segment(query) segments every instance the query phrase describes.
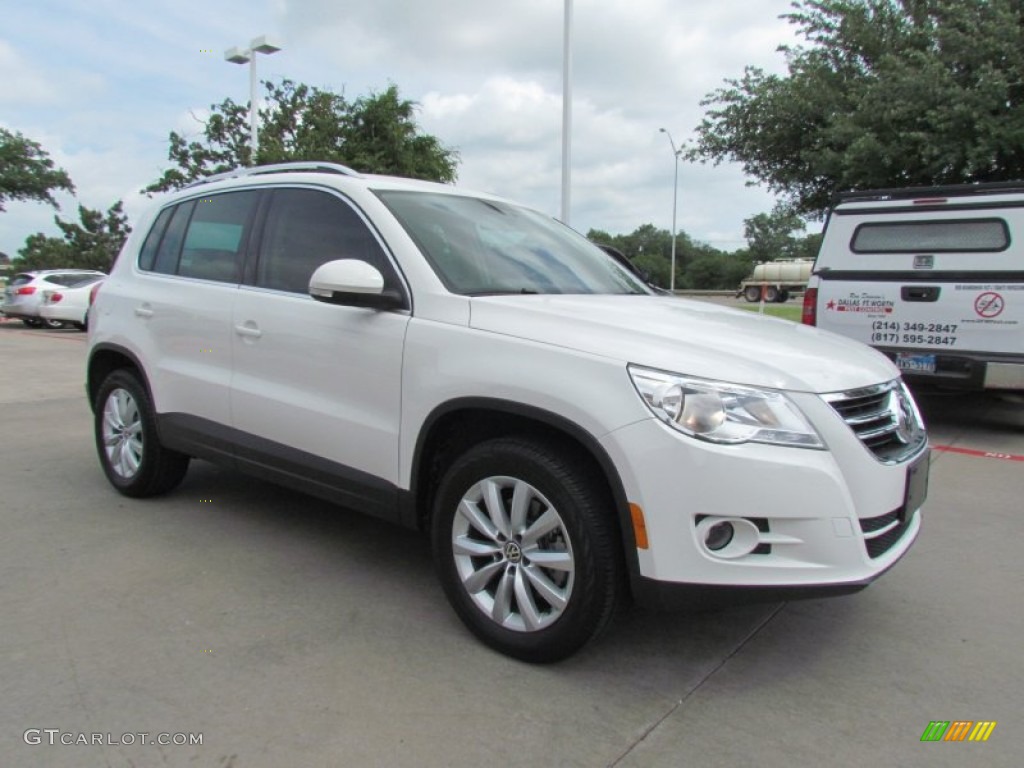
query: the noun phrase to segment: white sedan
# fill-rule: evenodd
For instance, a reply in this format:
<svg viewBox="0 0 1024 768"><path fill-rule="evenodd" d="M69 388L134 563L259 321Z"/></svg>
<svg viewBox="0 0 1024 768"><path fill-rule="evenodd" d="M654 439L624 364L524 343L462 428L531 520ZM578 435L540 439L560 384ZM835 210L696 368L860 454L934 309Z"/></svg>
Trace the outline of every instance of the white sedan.
<svg viewBox="0 0 1024 768"><path fill-rule="evenodd" d="M39 315L42 319L67 323L82 331L87 330L87 313L90 302L90 295L104 282L101 276L99 279L82 282L68 288L48 289L43 292Z"/></svg>

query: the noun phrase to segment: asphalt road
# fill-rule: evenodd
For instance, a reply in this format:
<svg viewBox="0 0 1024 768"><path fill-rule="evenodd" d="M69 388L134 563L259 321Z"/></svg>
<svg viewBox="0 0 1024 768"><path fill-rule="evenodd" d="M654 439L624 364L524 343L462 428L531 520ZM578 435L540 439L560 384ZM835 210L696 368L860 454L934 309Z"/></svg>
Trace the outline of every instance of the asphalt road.
<svg viewBox="0 0 1024 768"><path fill-rule="evenodd" d="M509 660L482 647L457 622L434 579L427 542L417 535L198 461L175 494L152 501L125 500L108 487L95 458L83 389L84 335L71 331L31 331L6 321L0 329L0 766L208 766L218 768L313 766L1020 766L1024 747L1024 559L1018 551L1024 538L1024 405L983 396L922 396L934 446L930 493L921 537L905 559L868 590L844 598L747 607L694 616L629 612L597 643L559 666L536 667ZM986 743L920 742L932 720L997 721ZM199 737L202 744L150 744Z"/></svg>

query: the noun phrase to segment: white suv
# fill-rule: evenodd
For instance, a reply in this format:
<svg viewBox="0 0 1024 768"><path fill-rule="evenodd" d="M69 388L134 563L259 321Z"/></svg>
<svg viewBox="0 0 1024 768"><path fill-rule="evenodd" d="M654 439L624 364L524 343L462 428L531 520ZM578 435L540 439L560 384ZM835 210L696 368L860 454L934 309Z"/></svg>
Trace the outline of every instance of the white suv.
<svg viewBox="0 0 1024 768"><path fill-rule="evenodd" d="M552 218L495 197L431 183L359 174L341 166L305 163L247 169L212 178L165 198L132 234L91 310L87 380L100 462L112 485L127 496L165 493L182 480L191 457L212 460L431 534L440 580L455 611L478 638L505 653L529 661L551 661L570 655L598 633L626 594L661 605L846 593L865 586L904 555L918 533L928 469L927 441L916 407L892 363L866 346L817 329L657 294L600 249Z"/></svg>

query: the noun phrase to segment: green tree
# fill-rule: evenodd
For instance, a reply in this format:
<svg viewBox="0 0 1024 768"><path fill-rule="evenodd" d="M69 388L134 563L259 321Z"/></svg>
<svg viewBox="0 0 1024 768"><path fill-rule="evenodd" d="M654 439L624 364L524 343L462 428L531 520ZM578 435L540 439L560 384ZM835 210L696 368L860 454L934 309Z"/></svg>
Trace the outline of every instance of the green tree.
<svg viewBox="0 0 1024 768"><path fill-rule="evenodd" d="M16 132L0 127L0 212L5 211L4 202L12 200L36 200L60 208L53 196L53 192L59 190L74 192L74 187L68 175L63 169L57 168L47 152L37 143Z"/></svg>
<svg viewBox="0 0 1024 768"><path fill-rule="evenodd" d="M687 157L712 162L739 161L749 176L782 196L796 214L821 215L835 190L1016 179L1024 177L1024 8L1019 0L798 0L786 18L797 27L803 43L782 49L789 74L773 75L753 66L706 97L702 105L710 107L697 131L698 141Z"/></svg>
<svg viewBox="0 0 1024 768"><path fill-rule="evenodd" d="M777 206L769 213L762 213L744 220L744 233L748 244L747 254L756 261L768 261L780 258L803 258L812 259L816 256L821 239L820 233L801 235L806 229L806 224L803 218L782 206Z"/></svg>
<svg viewBox="0 0 1024 768"><path fill-rule="evenodd" d="M643 224L631 233L613 236L602 230L591 229L586 236L593 241L612 245L622 251L636 266L649 275L653 284L667 288L670 284L671 266L672 236L670 231L656 228L653 224ZM721 286L703 284L708 282L706 264L693 272L690 267L698 260L706 257L716 259L727 255L707 244L695 240L681 230L676 236L676 288L716 288Z"/></svg>
<svg viewBox="0 0 1024 768"><path fill-rule="evenodd" d="M114 260L131 231L127 218L123 211L122 202L118 201L105 212L78 206L79 222L65 221L55 215L55 222L62 232L62 237L53 237L37 233L28 237L25 244L19 251L19 259L12 265L19 270L63 268L94 269L109 272Z"/></svg>
<svg viewBox="0 0 1024 768"><path fill-rule="evenodd" d="M603 230L591 229L586 236L594 242L611 245L623 252L638 268L649 276L651 283L661 287L668 287L670 274L671 232L657 228L652 224L643 224L631 233L613 236Z"/></svg>
<svg viewBox="0 0 1024 768"><path fill-rule="evenodd" d="M436 137L421 133L415 121L415 102L400 98L397 86L349 102L343 95L285 79L279 84L263 82L266 93L260 112L259 144L255 165L304 160L339 162L362 172L382 173L443 182L455 181L458 161L457 152L442 145ZM169 159L176 164L143 191L150 193L175 189L205 176L253 164L247 105L227 99L211 106L211 114L205 123L201 141L190 141L176 131L169 134Z"/></svg>
<svg viewBox="0 0 1024 768"><path fill-rule="evenodd" d="M697 256L689 263L686 274L687 287L705 290L735 290L738 285L751 271L751 261L745 253L741 251L736 253L704 253Z"/></svg>

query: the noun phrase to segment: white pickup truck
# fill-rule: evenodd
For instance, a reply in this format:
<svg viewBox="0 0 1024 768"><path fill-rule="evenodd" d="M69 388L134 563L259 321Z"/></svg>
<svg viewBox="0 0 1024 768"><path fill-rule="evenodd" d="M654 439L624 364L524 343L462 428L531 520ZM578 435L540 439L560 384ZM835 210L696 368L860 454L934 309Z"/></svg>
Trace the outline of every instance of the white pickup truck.
<svg viewBox="0 0 1024 768"><path fill-rule="evenodd" d="M1024 182L998 183L844 193L839 195L827 221L822 244L804 300L802 321L867 343L889 356L909 380L965 389L1024 390Z"/></svg>

